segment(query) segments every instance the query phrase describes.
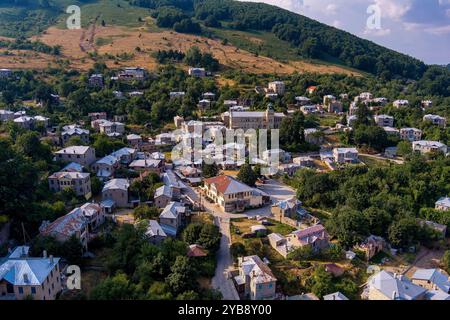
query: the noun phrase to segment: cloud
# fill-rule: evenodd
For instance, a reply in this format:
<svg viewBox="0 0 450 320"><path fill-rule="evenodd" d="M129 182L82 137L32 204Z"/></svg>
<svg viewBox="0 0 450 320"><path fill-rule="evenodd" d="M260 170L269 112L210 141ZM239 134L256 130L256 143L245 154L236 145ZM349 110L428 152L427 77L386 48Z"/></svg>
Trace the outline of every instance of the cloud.
<svg viewBox="0 0 450 320"><path fill-rule="evenodd" d="M410 0L375 0L375 5L379 6L381 10L382 16L390 18L399 22L410 8Z"/></svg>
<svg viewBox="0 0 450 320"><path fill-rule="evenodd" d="M424 29L425 32L436 35L441 35L450 34L450 23L449 25L438 27Z"/></svg>
<svg viewBox="0 0 450 320"><path fill-rule="evenodd" d="M328 6L327 4L325 11L326 9L327 14L334 15L338 14L337 13L338 7L336 4L329 4Z"/></svg>
<svg viewBox="0 0 450 320"><path fill-rule="evenodd" d="M332 26L333 24L333 27L337 28L341 28L342 24L341 21L337 20L334 20Z"/></svg>

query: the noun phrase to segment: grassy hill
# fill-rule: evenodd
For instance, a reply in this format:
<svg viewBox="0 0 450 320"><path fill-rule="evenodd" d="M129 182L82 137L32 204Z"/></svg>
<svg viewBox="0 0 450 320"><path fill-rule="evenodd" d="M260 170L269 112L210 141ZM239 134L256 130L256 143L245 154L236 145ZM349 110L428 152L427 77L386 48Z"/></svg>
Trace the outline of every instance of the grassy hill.
<svg viewBox="0 0 450 320"><path fill-rule="evenodd" d="M160 38L149 37L159 43L164 43L165 31L176 30L178 34L170 33L170 37L185 38L179 34L195 34L197 41L217 40L235 47L236 51L243 50L255 58L264 57L292 67L284 71L305 71L294 66L300 62L304 64L337 68L339 72L370 73L381 77L386 80L398 77L414 79L420 79L428 67L423 62L308 18L277 7L259 3L248 3L229 0L42 0L5 0L0 7L0 36L15 37L40 34L53 25L64 28L66 18L65 8L72 3L81 6L82 24L88 34L86 41L90 43L89 50L97 50L116 42L117 34L102 36L95 30L89 29L93 22L98 26L114 27L121 26L130 31L160 33ZM174 39L173 43L166 43L161 49L175 45L180 41ZM122 40L123 50L133 51L136 47L128 47ZM65 39L52 39L63 45L68 45ZM129 46L141 42L142 46L147 45L141 41L128 41ZM275 67L270 67L266 72L271 72ZM158 49L151 45L151 50ZM84 32L80 37L85 37Z"/></svg>

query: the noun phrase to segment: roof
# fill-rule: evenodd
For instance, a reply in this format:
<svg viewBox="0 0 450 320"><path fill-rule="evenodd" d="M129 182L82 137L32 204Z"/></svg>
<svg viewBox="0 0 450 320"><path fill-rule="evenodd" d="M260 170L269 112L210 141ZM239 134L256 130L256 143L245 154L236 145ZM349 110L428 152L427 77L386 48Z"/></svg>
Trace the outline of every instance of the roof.
<svg viewBox="0 0 450 320"><path fill-rule="evenodd" d="M59 234L64 236L69 237L84 229L88 222L86 217L84 213L84 209L79 207L72 210L72 211L50 223L48 221L44 221L39 229L40 232L44 235L54 235ZM90 210L92 208L87 208Z"/></svg>
<svg viewBox="0 0 450 320"><path fill-rule="evenodd" d="M201 246L197 244L193 244L189 246L187 255L190 257L203 257L207 256L207 252Z"/></svg>
<svg viewBox="0 0 450 320"><path fill-rule="evenodd" d="M171 219L177 219L180 213L185 213L186 209L184 205L179 202L176 202L172 201L165 207L160 215L160 218Z"/></svg>
<svg viewBox="0 0 450 320"><path fill-rule="evenodd" d="M263 225L254 225L252 227L251 225L251 230L254 234L255 233L262 231L267 231L267 228Z"/></svg>
<svg viewBox="0 0 450 320"><path fill-rule="evenodd" d="M446 293L450 293L450 284L449 277L443 274L440 270L436 269L418 269L413 275L411 278L413 280L424 280L429 281L438 287L438 288Z"/></svg>
<svg viewBox="0 0 450 320"><path fill-rule="evenodd" d="M129 134L131 135L127 135L127 140L134 140L141 139L143 138L139 135L135 134Z"/></svg>
<svg viewBox="0 0 450 320"><path fill-rule="evenodd" d="M402 275L393 274L389 272L383 270L369 278L368 282L369 288L375 288L389 299L394 300L414 300L418 298L428 290L412 283L409 279Z"/></svg>
<svg viewBox="0 0 450 320"><path fill-rule="evenodd" d="M119 157L119 158L123 156L128 156L134 154L136 151L136 149L124 147L112 153L111 155L115 157Z"/></svg>
<svg viewBox="0 0 450 320"><path fill-rule="evenodd" d="M177 178L172 170L167 170L164 174L163 176L163 180L164 184L172 188L179 188L181 189L183 187Z"/></svg>
<svg viewBox="0 0 450 320"><path fill-rule="evenodd" d="M437 141L422 140L420 141L414 141L413 143L413 147L417 145L425 147L432 147L439 148L446 147L446 145L442 143Z"/></svg>
<svg viewBox="0 0 450 320"><path fill-rule="evenodd" d="M231 117L239 117L246 118L257 117L261 118L265 117L266 113L266 111L231 111L230 113ZM274 113L274 116L277 117L284 117L286 116L282 113Z"/></svg>
<svg viewBox="0 0 450 320"><path fill-rule="evenodd" d="M29 246L18 246L11 252L7 258L13 259L14 258L20 258L28 256L30 248Z"/></svg>
<svg viewBox="0 0 450 320"><path fill-rule="evenodd" d="M62 171L54 173L50 176L49 175L49 179L63 179L61 178L70 179L84 179L90 176L90 173L73 171L63 172L65 171Z"/></svg>
<svg viewBox="0 0 450 320"><path fill-rule="evenodd" d="M272 240L276 242L283 240L285 240L285 236L284 238L281 234L277 233L272 233L267 236L270 242L270 240Z"/></svg>
<svg viewBox="0 0 450 320"><path fill-rule="evenodd" d="M55 153L57 154L84 154L91 148L88 146L71 146L60 150Z"/></svg>
<svg viewBox="0 0 450 320"><path fill-rule="evenodd" d="M308 238L314 236L319 233L325 233L326 235L326 231L323 225L319 224L302 230L299 230L292 232L298 239L303 239Z"/></svg>
<svg viewBox="0 0 450 320"><path fill-rule="evenodd" d="M311 293L308 293L304 294L287 297L286 300L319 300L319 299L315 294Z"/></svg>
<svg viewBox="0 0 450 320"><path fill-rule="evenodd" d="M60 258L31 258L27 257L25 258L10 258L0 265L0 280L4 280L13 285L30 286L41 285L59 262Z"/></svg>
<svg viewBox="0 0 450 320"><path fill-rule="evenodd" d="M357 149L355 148L335 148L334 151L338 153L358 153Z"/></svg>
<svg viewBox="0 0 450 320"><path fill-rule="evenodd" d="M89 134L89 130L83 129L82 128L69 126L68 128L61 133L61 135L71 135L69 136L76 135Z"/></svg>
<svg viewBox="0 0 450 320"><path fill-rule="evenodd" d="M102 164L111 165L111 166L117 163L117 161L118 161L116 157L109 155L107 156L106 156L97 161L96 164Z"/></svg>
<svg viewBox="0 0 450 320"><path fill-rule="evenodd" d="M135 167L138 168L158 168L161 162L161 160L148 159L142 160L144 159L137 159L139 160L135 160L128 166L131 168Z"/></svg>
<svg viewBox="0 0 450 320"><path fill-rule="evenodd" d="M293 198L285 200L282 200L276 203L274 206L276 206L283 210L292 209L302 205L302 204L299 200L294 197Z"/></svg>
<svg viewBox="0 0 450 320"><path fill-rule="evenodd" d="M166 233L164 231L160 225L156 220L149 220L148 223L147 229L145 233L146 236L150 237L159 236L163 237L167 237Z"/></svg>
<svg viewBox="0 0 450 320"><path fill-rule="evenodd" d="M442 197L436 201L436 205L438 205L446 207L450 207L450 197Z"/></svg>
<svg viewBox="0 0 450 320"><path fill-rule="evenodd" d="M441 300L439 301L446 300L450 300L450 295L440 290L428 290L425 295L425 298L428 300Z"/></svg>
<svg viewBox="0 0 450 320"><path fill-rule="evenodd" d="M103 192L107 191L108 190L128 190L128 189L130 185L129 181L126 179L112 179L106 183L102 191Z"/></svg>
<svg viewBox="0 0 450 320"><path fill-rule="evenodd" d="M250 276L255 283L265 283L270 282L277 281L270 268L258 257L258 256L255 255L251 256L243 257L241 267L243 272L246 276Z"/></svg>
<svg viewBox="0 0 450 320"><path fill-rule="evenodd" d="M403 131L411 131L418 132L422 132L421 130L416 128L412 128L406 127L407 128L402 128L400 129L401 133Z"/></svg>
<svg viewBox="0 0 450 320"><path fill-rule="evenodd" d="M83 172L83 166L77 163L73 162L72 162L68 164L60 171L73 172Z"/></svg>
<svg viewBox="0 0 450 320"><path fill-rule="evenodd" d="M164 195L170 198L172 198L172 190L169 186L165 185L163 185L155 190L154 198L156 198Z"/></svg>
<svg viewBox="0 0 450 320"><path fill-rule="evenodd" d="M336 292L331 294L325 295L323 296L323 300L349 300L345 295L340 292Z"/></svg>
<svg viewBox="0 0 450 320"><path fill-rule="evenodd" d="M245 192L252 192L254 189L245 184L229 176L223 175L203 180L205 183L210 185L214 185L218 192L225 195L230 194Z"/></svg>

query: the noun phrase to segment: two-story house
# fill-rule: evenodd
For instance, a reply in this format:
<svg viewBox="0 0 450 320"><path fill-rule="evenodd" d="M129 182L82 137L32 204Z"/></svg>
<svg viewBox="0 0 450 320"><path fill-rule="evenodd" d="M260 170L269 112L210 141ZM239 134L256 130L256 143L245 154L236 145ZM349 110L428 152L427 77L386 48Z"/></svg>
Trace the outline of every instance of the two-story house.
<svg viewBox="0 0 450 320"><path fill-rule="evenodd" d="M185 217L186 211L186 207L182 203L178 202L171 201L163 210L159 217L159 223L161 227L167 235L175 237L183 224L183 221Z"/></svg>
<svg viewBox="0 0 450 320"><path fill-rule="evenodd" d="M83 166L88 167L96 160L95 149L91 147L87 146L71 146L55 152L56 159L65 162L75 162Z"/></svg>
<svg viewBox="0 0 450 320"><path fill-rule="evenodd" d="M422 135L422 131L420 129L414 128L401 128L400 131L400 138L407 141L412 142L421 140Z"/></svg>
<svg viewBox="0 0 450 320"><path fill-rule="evenodd" d="M92 196L90 175L89 173L72 171L68 172L61 171L53 174L49 176L48 180L49 184L49 189L53 192L59 192L67 188L73 190L77 196L82 196L88 199Z"/></svg>
<svg viewBox="0 0 450 320"><path fill-rule="evenodd" d="M78 137L83 143L88 144L89 144L90 140L90 138L89 140L90 134L89 130L83 129L76 125L67 125L62 128L61 135L61 145L65 145L72 137Z"/></svg>
<svg viewBox="0 0 450 320"><path fill-rule="evenodd" d="M356 163L359 161L358 156L358 152L356 148L334 148L333 151L334 162L341 164L346 163Z"/></svg>
<svg viewBox="0 0 450 320"><path fill-rule="evenodd" d="M95 162L92 166L91 169L96 172L96 175L100 178L105 180L110 178L114 176L115 169L116 170L119 166L119 162L117 158L113 156L109 155L108 155Z"/></svg>
<svg viewBox="0 0 450 320"><path fill-rule="evenodd" d="M112 179L107 182L103 188L102 193L102 201L109 200L113 201L115 207L122 208L127 208L132 206L132 205L129 199L129 190L130 184L127 179Z"/></svg>
<svg viewBox="0 0 450 320"><path fill-rule="evenodd" d="M62 289L62 276L59 264L60 259L52 256L47 257L45 253L43 257L29 257L29 247L23 246L17 248L4 259L0 259L0 300L23 300L30 297L35 300L55 300L57 295Z"/></svg>
<svg viewBox="0 0 450 320"><path fill-rule="evenodd" d="M204 181L204 193L206 197L218 205L223 210L226 212L241 212L248 208L262 205L262 199L260 195L255 192L253 188L229 176L224 175L206 179Z"/></svg>
<svg viewBox="0 0 450 320"><path fill-rule="evenodd" d="M242 294L244 298L248 298L251 300L272 300L275 296L277 280L268 266L257 256L253 255L254 256L239 257L238 262L239 274L234 279L238 292Z"/></svg>

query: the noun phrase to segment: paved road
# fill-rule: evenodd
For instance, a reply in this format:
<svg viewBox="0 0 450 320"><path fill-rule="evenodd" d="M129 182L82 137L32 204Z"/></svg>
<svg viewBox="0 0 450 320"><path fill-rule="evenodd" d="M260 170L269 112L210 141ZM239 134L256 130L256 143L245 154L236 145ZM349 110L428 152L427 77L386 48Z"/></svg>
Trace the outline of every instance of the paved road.
<svg viewBox="0 0 450 320"><path fill-rule="evenodd" d="M201 201L206 211L213 215L215 224L219 226L222 235L219 249L216 258L217 264L215 274L212 280L212 286L221 292L224 300L239 300L238 294L231 279L228 279L228 272L233 263L229 248L231 243L230 220L234 219L252 217L258 215L267 217L271 215L271 205L260 208L246 211L245 213L240 214L226 213L216 205L203 198ZM269 180L258 188L270 196L273 203L278 201L292 198L296 195L295 190L275 180ZM191 187L186 185L182 192L195 201L200 201L200 195Z"/></svg>
<svg viewBox="0 0 450 320"><path fill-rule="evenodd" d="M219 226L222 235L219 249L217 253L216 259L217 263L215 274L212 280L212 284L213 288L218 289L222 294L224 300L239 300L239 296L234 286L232 279L228 279L228 273L229 269L233 264L232 256L229 249L231 241L230 224L230 219L228 218L215 217L215 224Z"/></svg>

